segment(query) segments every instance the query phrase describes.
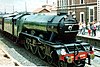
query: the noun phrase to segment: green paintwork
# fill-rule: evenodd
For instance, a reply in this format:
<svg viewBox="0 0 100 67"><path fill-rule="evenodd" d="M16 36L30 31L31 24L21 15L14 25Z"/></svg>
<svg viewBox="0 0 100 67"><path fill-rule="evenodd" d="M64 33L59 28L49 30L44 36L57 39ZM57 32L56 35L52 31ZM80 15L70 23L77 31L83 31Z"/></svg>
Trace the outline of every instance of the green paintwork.
<svg viewBox="0 0 100 67"><path fill-rule="evenodd" d="M31 23L25 23L22 25L26 28L30 29L34 29L46 31L46 25L48 24L42 24L42 22L39 26L39 24Z"/></svg>
<svg viewBox="0 0 100 67"><path fill-rule="evenodd" d="M37 15L33 15L23 16L18 22L19 30L17 31L21 32L23 28L32 29L40 30L45 31L47 31L46 27L48 22L49 21L55 16L53 15L39 15L35 14Z"/></svg>
<svg viewBox="0 0 100 67"><path fill-rule="evenodd" d="M12 17L8 17L10 18L5 18L4 21L4 31L6 31L11 34L12 34L12 19L11 21Z"/></svg>

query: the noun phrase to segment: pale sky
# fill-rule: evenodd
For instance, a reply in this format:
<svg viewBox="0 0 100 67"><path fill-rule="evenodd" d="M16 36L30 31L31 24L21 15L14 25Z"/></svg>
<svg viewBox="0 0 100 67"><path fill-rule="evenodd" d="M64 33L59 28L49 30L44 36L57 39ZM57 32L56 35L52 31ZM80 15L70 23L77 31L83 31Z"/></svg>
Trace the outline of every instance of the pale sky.
<svg viewBox="0 0 100 67"><path fill-rule="evenodd" d="M29 12L31 12L35 9L41 7L41 5L46 4L46 0L0 0L0 11L2 12L6 11L7 12L13 12L13 5L14 7L14 11L20 11L18 12L22 11L25 11L25 2L26 4L28 13ZM48 4L53 4L54 1L56 4L56 0L48 0Z"/></svg>

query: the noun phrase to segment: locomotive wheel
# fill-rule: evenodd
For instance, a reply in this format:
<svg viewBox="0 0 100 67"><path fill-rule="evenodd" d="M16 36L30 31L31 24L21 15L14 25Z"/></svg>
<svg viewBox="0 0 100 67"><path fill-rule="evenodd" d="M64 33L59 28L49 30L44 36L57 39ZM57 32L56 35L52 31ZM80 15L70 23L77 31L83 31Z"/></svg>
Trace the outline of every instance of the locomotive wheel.
<svg viewBox="0 0 100 67"><path fill-rule="evenodd" d="M37 47L32 45L30 45L30 49L33 54L36 54L37 50Z"/></svg>
<svg viewBox="0 0 100 67"><path fill-rule="evenodd" d="M46 57L45 53L45 49L38 48L38 53L41 59L45 59Z"/></svg>
<svg viewBox="0 0 100 67"><path fill-rule="evenodd" d="M37 44L36 40L33 39L32 42L31 46L30 44L30 49L33 54L36 54L38 47L37 49L36 42Z"/></svg>
<svg viewBox="0 0 100 67"><path fill-rule="evenodd" d="M25 44L24 45L25 49L29 50L31 41L31 39L27 38L25 38Z"/></svg>
<svg viewBox="0 0 100 67"><path fill-rule="evenodd" d="M67 67L67 63L66 63L63 61L58 61L58 67Z"/></svg>

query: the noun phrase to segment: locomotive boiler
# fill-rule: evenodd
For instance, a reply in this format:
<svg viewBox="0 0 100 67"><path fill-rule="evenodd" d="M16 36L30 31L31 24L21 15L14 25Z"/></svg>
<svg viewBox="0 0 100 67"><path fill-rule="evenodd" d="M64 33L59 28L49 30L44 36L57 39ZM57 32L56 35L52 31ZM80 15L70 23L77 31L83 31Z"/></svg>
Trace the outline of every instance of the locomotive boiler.
<svg viewBox="0 0 100 67"><path fill-rule="evenodd" d="M71 16L66 16L68 15L62 16L58 16L52 15L54 16L50 15L52 16L48 15L33 15L33 16L25 18L24 22L20 25L23 25L19 27L25 28L24 31L26 30L28 34L29 33L32 32L32 35L34 32L34 36L36 33L36 36L39 36L43 39L47 41L53 42L56 43L54 42L66 43L75 41L75 38L77 34L79 26L78 25L76 20ZM31 17L31 21L30 19ZM27 30L28 28L28 32Z"/></svg>
<svg viewBox="0 0 100 67"><path fill-rule="evenodd" d="M93 59L94 57L94 53L92 49L92 45L91 47L89 43L86 43L81 40L76 40L77 32L78 34L79 27L78 23L74 15L55 15L33 14L18 14L20 15L15 15L17 16L3 18L2 27L3 28L0 28L3 32L3 34L15 41L17 43L19 43L24 46L27 50L32 50L30 51L34 54L38 54L41 59L45 59L49 62L47 63L53 64L58 67L84 67L85 65L85 61L87 57L90 65L90 59Z"/></svg>

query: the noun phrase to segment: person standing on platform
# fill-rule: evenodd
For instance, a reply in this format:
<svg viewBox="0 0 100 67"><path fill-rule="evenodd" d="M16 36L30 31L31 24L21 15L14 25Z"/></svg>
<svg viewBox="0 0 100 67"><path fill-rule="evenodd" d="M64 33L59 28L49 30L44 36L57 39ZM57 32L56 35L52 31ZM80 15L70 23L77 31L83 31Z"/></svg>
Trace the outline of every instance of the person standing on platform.
<svg viewBox="0 0 100 67"><path fill-rule="evenodd" d="M82 34L82 22L79 22L79 34Z"/></svg>
<svg viewBox="0 0 100 67"><path fill-rule="evenodd" d="M95 22L93 22L91 27L92 31L92 36L96 36L96 26Z"/></svg>
<svg viewBox="0 0 100 67"><path fill-rule="evenodd" d="M93 37L93 31L94 33L93 28L93 22L92 24L91 22L90 27L92 34Z"/></svg>
<svg viewBox="0 0 100 67"><path fill-rule="evenodd" d="M82 34L85 35L85 33L86 25L85 20L82 25Z"/></svg>
<svg viewBox="0 0 100 67"><path fill-rule="evenodd" d="M91 28L89 23L88 25L88 34L90 37L91 33Z"/></svg>
<svg viewBox="0 0 100 67"><path fill-rule="evenodd" d="M96 24L94 22L94 36L96 36Z"/></svg>
<svg viewBox="0 0 100 67"><path fill-rule="evenodd" d="M90 37L91 31L91 29L88 29L88 33Z"/></svg>

